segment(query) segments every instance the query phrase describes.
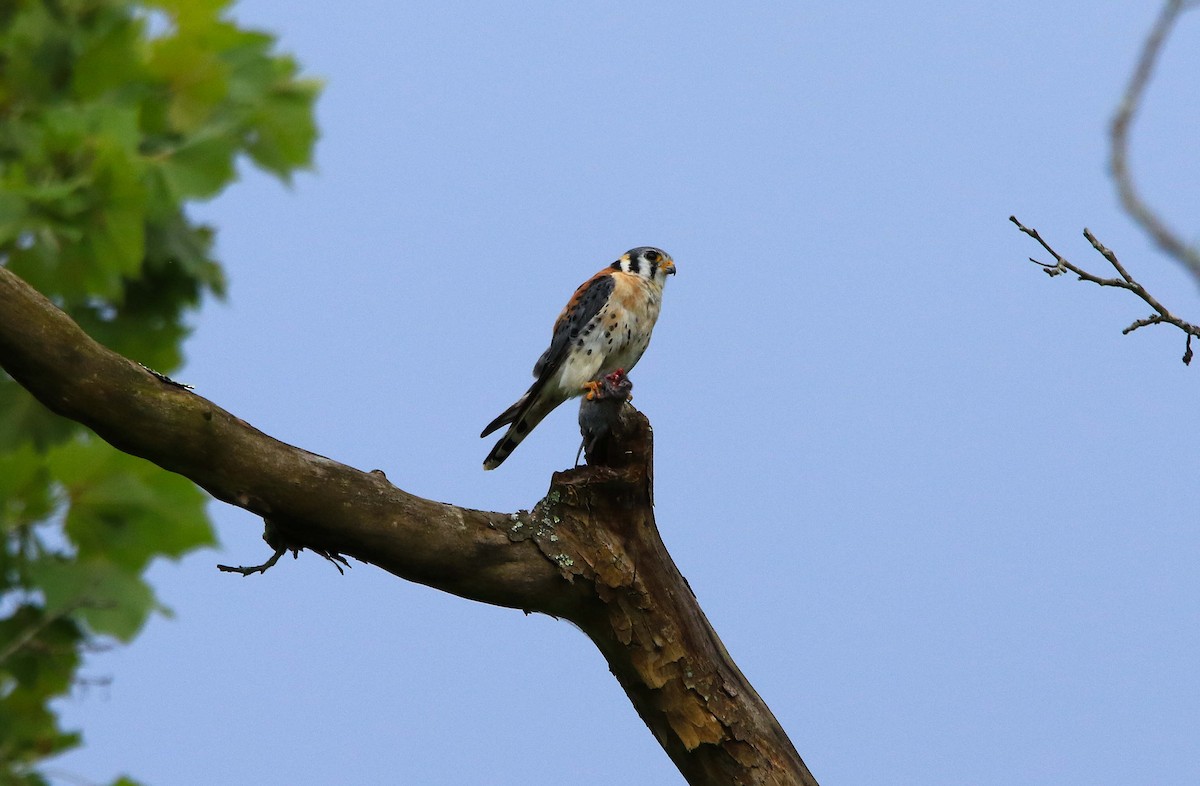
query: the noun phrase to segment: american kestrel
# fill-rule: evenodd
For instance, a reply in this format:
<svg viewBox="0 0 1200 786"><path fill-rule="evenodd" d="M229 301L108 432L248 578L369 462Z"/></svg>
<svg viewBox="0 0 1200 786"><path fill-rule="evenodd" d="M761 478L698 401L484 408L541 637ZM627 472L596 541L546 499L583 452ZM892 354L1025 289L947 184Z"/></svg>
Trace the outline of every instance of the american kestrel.
<svg viewBox="0 0 1200 786"><path fill-rule="evenodd" d="M666 277L675 273L675 263L665 251L651 247L639 247L631 250L593 276L578 288L555 323L550 345L533 367L535 381L526 393L488 425L480 435L484 438L506 424L510 426L485 459L483 466L487 471L499 466L546 415L566 400L597 389L600 379L618 369L631 370L646 350L660 310L662 293Z"/></svg>

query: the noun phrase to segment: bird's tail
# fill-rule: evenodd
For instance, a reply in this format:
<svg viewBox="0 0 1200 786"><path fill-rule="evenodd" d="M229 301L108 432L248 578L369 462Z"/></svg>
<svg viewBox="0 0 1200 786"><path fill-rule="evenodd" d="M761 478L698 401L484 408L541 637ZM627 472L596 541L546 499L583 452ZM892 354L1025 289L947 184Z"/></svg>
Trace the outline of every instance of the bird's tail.
<svg viewBox="0 0 1200 786"><path fill-rule="evenodd" d="M508 429L488 454L483 463L483 469L488 470L496 468L512 453L534 427L543 420L554 407L532 406L532 390L524 395L488 425L480 436L485 437L506 424L510 424Z"/></svg>
<svg viewBox="0 0 1200 786"><path fill-rule="evenodd" d="M528 390L525 394L487 425L481 433L480 438L486 437L503 426L514 422L523 407L528 403L532 392Z"/></svg>

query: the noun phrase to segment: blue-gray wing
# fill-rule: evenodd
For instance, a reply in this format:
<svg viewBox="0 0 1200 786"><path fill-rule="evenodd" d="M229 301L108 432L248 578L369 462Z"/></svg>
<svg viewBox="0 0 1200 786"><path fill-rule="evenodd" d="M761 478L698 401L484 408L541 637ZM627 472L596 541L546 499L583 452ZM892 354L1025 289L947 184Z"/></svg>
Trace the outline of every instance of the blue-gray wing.
<svg viewBox="0 0 1200 786"><path fill-rule="evenodd" d="M567 356L572 342L578 339L581 332L586 326L607 304L615 285L612 269L606 267L579 287L555 322L551 344L534 366L533 375L539 380L546 380L560 367Z"/></svg>
<svg viewBox="0 0 1200 786"><path fill-rule="evenodd" d="M615 284L611 269L607 268L591 278L578 288L556 321L550 346L541 356L534 367L535 381L525 394L490 423L481 433L481 437L486 437L503 426L512 424L484 462L485 469L491 469L499 465L515 448L529 431L560 403L561 399L548 400L543 394L547 383L568 356L572 341L576 340L587 325L606 306Z"/></svg>

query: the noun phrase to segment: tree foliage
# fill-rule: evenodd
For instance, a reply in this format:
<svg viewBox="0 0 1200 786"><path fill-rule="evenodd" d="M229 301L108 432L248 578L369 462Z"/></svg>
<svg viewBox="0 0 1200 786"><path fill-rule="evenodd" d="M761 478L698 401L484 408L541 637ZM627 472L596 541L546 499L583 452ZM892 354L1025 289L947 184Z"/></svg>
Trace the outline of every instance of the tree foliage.
<svg viewBox="0 0 1200 786"><path fill-rule="evenodd" d="M273 36L240 28L225 17L227 0L10 0L0 4L0 263L42 291L106 346L164 373L179 367L190 315L207 296L222 296L225 278L212 253L213 229L188 218L187 203L214 197L234 180L240 156L287 182L292 171L308 165L316 135L312 108L319 86L299 77L295 61L274 51ZM72 689L86 649L108 641L130 642L154 611L165 611L142 576L155 557L176 557L215 541L201 491L184 479L115 450L79 425L53 415L6 375L0 376L0 783L41 784L38 763L81 743L79 734L61 729L51 701Z"/></svg>

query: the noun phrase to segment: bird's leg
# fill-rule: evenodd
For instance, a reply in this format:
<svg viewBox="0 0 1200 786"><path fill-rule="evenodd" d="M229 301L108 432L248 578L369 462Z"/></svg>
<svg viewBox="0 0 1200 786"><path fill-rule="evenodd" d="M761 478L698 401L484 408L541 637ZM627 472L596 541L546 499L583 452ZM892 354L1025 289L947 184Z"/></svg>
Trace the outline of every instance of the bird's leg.
<svg viewBox="0 0 1200 786"><path fill-rule="evenodd" d="M582 384L582 389L587 391L586 398L589 401L595 400L600 393L602 382L595 380Z"/></svg>

